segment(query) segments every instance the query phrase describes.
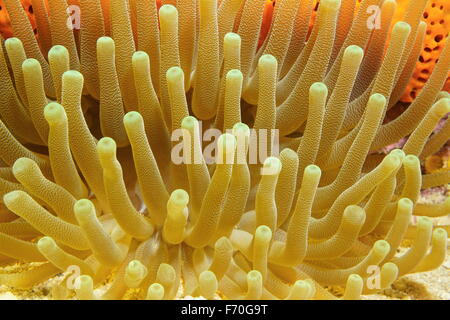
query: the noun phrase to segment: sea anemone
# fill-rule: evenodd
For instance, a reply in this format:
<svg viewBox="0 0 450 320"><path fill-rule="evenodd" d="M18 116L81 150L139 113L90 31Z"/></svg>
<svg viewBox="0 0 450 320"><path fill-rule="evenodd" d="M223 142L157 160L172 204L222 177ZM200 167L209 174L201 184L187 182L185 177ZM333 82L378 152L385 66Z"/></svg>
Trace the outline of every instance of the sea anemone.
<svg viewBox="0 0 450 320"><path fill-rule="evenodd" d="M158 2L151 0L81 0L76 10L64 0L32 0L38 32L38 40L19 0L4 0L14 35L0 46L0 203L0 258L3 264L17 266L16 271L0 273L0 283L13 288L30 288L62 273L64 280L52 285L52 298L105 299L170 299L189 296L232 299L357 299L362 295L380 292L404 274L434 270L446 259L448 226L434 226L432 219L450 213L450 199L438 204L419 203L420 190L450 183L450 171L442 170L427 174L421 173L421 161L440 150L449 138L448 121L430 137L440 120L450 111L450 94L444 90L450 64L450 46L445 34L439 42L443 49L425 85L408 107L393 120L385 115L396 107L410 81L423 47L427 26L421 19L427 0L411 1L400 21L395 20L395 0L363 0L355 11L356 0L320 0L312 29L309 24L316 0L277 0L267 27L267 0L185 0ZM403 239L413 239L410 248L398 254ZM406 137L405 145L387 152L382 151ZM338 297L327 289L336 285L344 289ZM79 19L80 30L68 22ZM411 224L412 215L420 217L416 225ZM69 281L75 271L75 281Z"/></svg>

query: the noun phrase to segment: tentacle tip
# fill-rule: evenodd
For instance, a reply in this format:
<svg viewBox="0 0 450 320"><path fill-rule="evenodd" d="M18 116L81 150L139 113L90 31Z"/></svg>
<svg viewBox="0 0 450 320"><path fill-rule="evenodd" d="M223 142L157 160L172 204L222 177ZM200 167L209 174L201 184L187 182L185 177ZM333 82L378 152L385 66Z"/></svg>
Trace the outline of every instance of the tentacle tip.
<svg viewBox="0 0 450 320"><path fill-rule="evenodd" d="M322 172L319 166L312 164L313 165L308 165L304 170L304 175L312 176L318 178L321 176Z"/></svg>
<svg viewBox="0 0 450 320"><path fill-rule="evenodd" d="M259 59L258 63L261 65L270 65L277 66L278 63L276 57L270 54L263 54Z"/></svg>
<svg viewBox="0 0 450 320"><path fill-rule="evenodd" d="M448 113L450 112L450 98L442 98L435 103L432 109L436 116L441 117L442 117Z"/></svg>
<svg viewBox="0 0 450 320"><path fill-rule="evenodd" d="M3 201L5 205L9 208L10 205L20 202L22 197L25 193L25 192L20 190L16 190L5 194L3 197Z"/></svg>
<svg viewBox="0 0 450 320"><path fill-rule="evenodd" d="M128 127L137 125L144 122L141 114L138 112L134 111L130 111L125 115L123 120L125 127Z"/></svg>
<svg viewBox="0 0 450 320"><path fill-rule="evenodd" d="M69 70L65 72L64 73L62 77L63 77L63 82L66 81L71 81L79 83L83 83L84 79L84 77L79 71L73 70Z"/></svg>
<svg viewBox="0 0 450 320"><path fill-rule="evenodd" d="M24 157L17 159L14 163L12 168L13 174L17 177L32 169L36 169L37 165L34 161L28 158Z"/></svg>
<svg viewBox="0 0 450 320"><path fill-rule="evenodd" d="M411 31L411 25L404 21L399 21L396 23L395 24L392 32L394 33L399 32L406 32L409 34Z"/></svg>
<svg viewBox="0 0 450 320"><path fill-rule="evenodd" d="M114 139L108 137L104 137L98 141L97 148L97 152L98 150L99 154L110 156L115 156L115 155L117 148L116 141L115 143Z"/></svg>
<svg viewBox="0 0 450 320"><path fill-rule="evenodd" d="M369 97L368 107L377 108L384 108L387 102L387 100L385 96L379 93L375 93Z"/></svg>
<svg viewBox="0 0 450 320"><path fill-rule="evenodd" d="M47 105L44 109L44 116L48 123L51 124L59 123L62 120L67 120L67 116L63 106L58 103L54 102L52 102Z"/></svg>
<svg viewBox="0 0 450 320"><path fill-rule="evenodd" d="M282 168L282 164L279 158L275 157L268 157L264 162L263 167L261 171L261 175L278 175L280 172Z"/></svg>
<svg viewBox="0 0 450 320"><path fill-rule="evenodd" d="M191 116L184 117L181 123L181 127L184 129L188 129L187 130L195 128L197 125L198 127L198 121L195 117Z"/></svg>
<svg viewBox="0 0 450 320"><path fill-rule="evenodd" d="M265 225L261 225L257 227L255 233L255 238L259 239L265 242L269 242L272 238L272 232L271 228Z"/></svg>
<svg viewBox="0 0 450 320"><path fill-rule="evenodd" d="M231 70L227 72L226 77L227 80L236 79L240 81L242 81L243 77L243 75L241 71L237 69L231 69Z"/></svg>
<svg viewBox="0 0 450 320"><path fill-rule="evenodd" d="M234 153L236 146L236 139L234 135L228 133L224 133L219 137L218 142L218 149L223 155L227 156L226 159L228 159L228 156L234 154ZM230 158L232 161L231 157Z"/></svg>
<svg viewBox="0 0 450 320"><path fill-rule="evenodd" d="M225 34L224 39L224 43L225 45L234 44L240 44L241 40L241 38L239 34L233 32L229 32Z"/></svg>
<svg viewBox="0 0 450 320"><path fill-rule="evenodd" d="M41 66L37 59L31 58L27 58L22 64L23 73L24 72L42 72Z"/></svg>
<svg viewBox="0 0 450 320"><path fill-rule="evenodd" d="M177 66L173 66L167 70L166 75L167 81L173 83L184 83L184 74L183 70L179 67Z"/></svg>
<svg viewBox="0 0 450 320"><path fill-rule="evenodd" d="M351 45L347 47L344 52L344 57L347 57L351 59L362 59L362 58L364 54L364 50L359 46L355 45Z"/></svg>
<svg viewBox="0 0 450 320"><path fill-rule="evenodd" d="M316 82L312 84L310 88L310 95L314 95L327 96L328 94L328 89L326 85L322 82Z"/></svg>
<svg viewBox="0 0 450 320"><path fill-rule="evenodd" d="M111 37L103 36L97 39L97 50L101 51L99 50L111 51L115 49L115 42Z"/></svg>
<svg viewBox="0 0 450 320"><path fill-rule="evenodd" d="M247 280L250 282L258 282L262 281L262 273L257 270L252 270L248 272L247 276Z"/></svg>
<svg viewBox="0 0 450 320"><path fill-rule="evenodd" d="M246 136L249 136L250 134L250 129L248 125L244 123L239 122L239 123L234 124L232 131L235 136L239 136L242 134Z"/></svg>
<svg viewBox="0 0 450 320"><path fill-rule="evenodd" d="M187 206L187 205L189 202L189 195L185 190L181 189L176 189L171 193L170 198L171 201L178 206L183 207Z"/></svg>
<svg viewBox="0 0 450 320"><path fill-rule="evenodd" d="M446 230L442 228L436 228L433 232L433 238L437 240L446 240L448 236L448 234Z"/></svg>
<svg viewBox="0 0 450 320"><path fill-rule="evenodd" d="M145 65L149 65L150 61L150 57L149 56L146 52L142 51L137 51L133 54L132 59L132 64L135 68L139 66L140 67ZM148 69L148 66L147 67Z"/></svg>
<svg viewBox="0 0 450 320"><path fill-rule="evenodd" d="M354 222L359 225L364 223L365 217L365 213L364 209L359 206L355 205L350 205L345 208L344 213L344 217L350 221Z"/></svg>
<svg viewBox="0 0 450 320"><path fill-rule="evenodd" d="M420 164L420 161L418 157L414 155L406 155L404 159L403 160L403 164L407 165L408 166L412 166L416 165L416 166Z"/></svg>
<svg viewBox="0 0 450 320"><path fill-rule="evenodd" d="M55 45L51 47L48 53L49 58L50 60L53 56L54 57L62 55L69 55L67 48L61 45Z"/></svg>
<svg viewBox="0 0 450 320"><path fill-rule="evenodd" d="M161 284L157 283L154 283L149 286L147 294L147 299L150 300L161 300L163 299L165 294L165 290L163 286Z"/></svg>
<svg viewBox="0 0 450 320"><path fill-rule="evenodd" d="M165 4L160 7L159 12L160 19L172 19L177 16L178 16L178 11L175 6L174 6L170 4Z"/></svg>
<svg viewBox="0 0 450 320"><path fill-rule="evenodd" d="M390 251L390 245L387 241L383 240L379 240L375 242L374 246L374 250L379 253L385 255Z"/></svg>
<svg viewBox="0 0 450 320"><path fill-rule="evenodd" d="M79 218L84 215L90 214L90 213L94 212L95 208L94 204L90 200L86 199L81 199L77 201L76 201L74 205L74 212L77 218Z"/></svg>
<svg viewBox="0 0 450 320"><path fill-rule="evenodd" d="M400 198L398 202L398 206L404 209L408 209L408 211L412 210L412 209L414 205L413 201L408 198Z"/></svg>
<svg viewBox="0 0 450 320"><path fill-rule="evenodd" d="M40 238L37 243L37 245L40 250L44 250L47 251L52 249L56 247L57 246L56 243L51 237L46 236L41 238Z"/></svg>
<svg viewBox="0 0 450 320"><path fill-rule="evenodd" d="M9 50L13 49L13 48L18 46L22 47L22 42L19 38L13 37L6 39L4 43L7 50Z"/></svg>
<svg viewBox="0 0 450 320"><path fill-rule="evenodd" d="M418 227L418 229L424 230L431 229L433 226L433 221L431 218L423 216L422 216L420 217L419 217L417 225Z"/></svg>

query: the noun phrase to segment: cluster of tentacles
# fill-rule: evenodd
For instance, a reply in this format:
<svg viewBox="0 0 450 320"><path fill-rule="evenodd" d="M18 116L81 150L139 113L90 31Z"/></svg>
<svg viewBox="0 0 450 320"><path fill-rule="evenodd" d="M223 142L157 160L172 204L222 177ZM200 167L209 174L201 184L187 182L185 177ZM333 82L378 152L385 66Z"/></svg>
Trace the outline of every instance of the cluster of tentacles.
<svg viewBox="0 0 450 320"><path fill-rule="evenodd" d="M450 47L447 43L425 87L405 111L389 123L383 121L387 112L396 105L408 84L421 51L427 26L421 19L427 0L411 1L401 22L392 21L397 7L394 0L363 0L354 16L356 0L321 0L312 31L309 26L314 0L277 0L267 37L257 49L266 0L177 0L176 5L164 3L160 8L154 0L111 0L108 14L102 10L101 1L81 0L81 28L75 32L67 27L67 4L66 0L33 1L36 21L41 30L38 42L19 0L5 0L15 38L8 38L0 48L0 204L0 258L3 264L30 262L20 273L0 273L0 283L14 288L27 288L75 268L80 273L72 287L66 280L54 286L53 298L118 299L128 296L144 299L171 299L182 296L219 297L233 299L337 299L325 287L344 286L343 299L353 299L388 288L399 276L438 268L446 256L448 226L436 227L429 217L445 216L450 212L450 198L439 204L418 203L421 189L450 183L450 170L421 175L421 160L439 150L450 138L450 121L430 137L440 119L450 111L450 95L442 90L450 68ZM260 164L246 162L252 134L262 129L279 131L281 153L260 159ZM203 154L204 139L202 131L212 128L225 132L215 142L216 162L207 161ZM380 6L381 28L368 29L369 6ZM378 151L405 137L409 137L405 145L386 154ZM175 163L170 155L181 146L184 163ZM403 239L413 239L407 252L397 254ZM180 140L171 139L171 133L182 128ZM417 225L410 225L412 215L420 216Z"/></svg>

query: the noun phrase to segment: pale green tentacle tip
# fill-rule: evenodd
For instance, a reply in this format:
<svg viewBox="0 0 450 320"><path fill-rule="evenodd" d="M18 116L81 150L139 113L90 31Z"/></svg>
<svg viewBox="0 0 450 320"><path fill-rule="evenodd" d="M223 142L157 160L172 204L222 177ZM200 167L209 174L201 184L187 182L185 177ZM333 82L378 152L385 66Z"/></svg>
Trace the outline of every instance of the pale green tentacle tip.
<svg viewBox="0 0 450 320"><path fill-rule="evenodd" d="M255 239L257 239L264 242L270 242L272 238L272 232L271 228L265 225L261 225L257 227L255 233Z"/></svg>
<svg viewBox="0 0 450 320"><path fill-rule="evenodd" d="M191 116L184 117L181 123L181 128L189 130L195 128L197 125L198 127L198 121L195 117Z"/></svg>
<svg viewBox="0 0 450 320"><path fill-rule="evenodd" d="M446 97L444 97L437 101L433 106L431 110L436 116L440 118L450 112L450 98Z"/></svg>
<svg viewBox="0 0 450 320"><path fill-rule="evenodd" d="M356 274L350 274L348 278L348 282L355 283L361 283L363 281L360 275Z"/></svg>
<svg viewBox="0 0 450 320"><path fill-rule="evenodd" d="M446 230L442 228L436 228L433 232L433 240L435 241L439 241L446 240L448 238L448 234Z"/></svg>
<svg viewBox="0 0 450 320"><path fill-rule="evenodd" d="M98 141L97 148L98 153L109 157L115 157L117 148L116 142L112 138L106 137L104 137Z"/></svg>
<svg viewBox="0 0 450 320"><path fill-rule="evenodd" d="M135 287L139 286L139 285L146 276L148 272L147 268L138 260L133 260L131 261L130 261L126 268L125 275L125 279L124 279L127 285L132 288Z"/></svg>
<svg viewBox="0 0 450 320"><path fill-rule="evenodd" d="M199 279L200 281L207 282L214 281L216 278L215 274L211 271L208 270L204 271L200 274Z"/></svg>
<svg viewBox="0 0 450 320"><path fill-rule="evenodd" d="M262 66L269 66L267 65L277 66L278 63L276 57L270 54L263 54L259 59L258 63Z"/></svg>
<svg viewBox="0 0 450 320"><path fill-rule="evenodd" d="M399 168L402 163L401 159L396 155L394 154L389 154L382 160L381 165L386 167L387 169L392 171L398 168Z"/></svg>
<svg viewBox="0 0 450 320"><path fill-rule="evenodd" d="M137 52L133 53L132 60L132 65L134 68L135 72L148 72L148 71L150 67L150 58L148 54L146 52L142 51L135 51Z"/></svg>
<svg viewBox="0 0 450 320"><path fill-rule="evenodd" d="M10 205L18 202L23 195L26 194L26 193L20 190L16 190L5 194L3 197L3 201L5 205L9 208Z"/></svg>
<svg viewBox="0 0 450 320"><path fill-rule="evenodd" d="M388 272L392 273L396 275L398 274L398 267L395 263L391 262L386 262L388 263L383 264L382 268L382 272Z"/></svg>
<svg viewBox="0 0 450 320"><path fill-rule="evenodd" d="M376 108L381 109L385 107L387 103L387 100L385 96L379 93L375 93L370 96L367 106L371 108Z"/></svg>
<svg viewBox="0 0 450 320"><path fill-rule="evenodd" d="M57 245L53 238L46 236L41 238L40 238L38 242L37 241L37 246L40 252L48 252L55 249L57 246Z"/></svg>
<svg viewBox="0 0 450 320"><path fill-rule="evenodd" d="M14 37L6 39L4 43L6 48L8 51L13 49L17 47L23 47L22 41L19 38Z"/></svg>
<svg viewBox="0 0 450 320"><path fill-rule="evenodd" d="M38 72L41 70L41 66L37 59L31 58L29 58L25 60L22 65L22 69L25 73L26 71L30 72Z"/></svg>
<svg viewBox="0 0 450 320"><path fill-rule="evenodd" d="M74 213L77 219L78 220L82 220L87 217L92 215L93 213L95 216L95 207L91 200L85 199L81 199L77 201L76 201L74 205Z"/></svg>
<svg viewBox="0 0 450 320"><path fill-rule="evenodd" d="M389 243L387 241L383 240L380 240L376 241L373 247L373 249L375 253L384 257L385 256L389 253L391 247Z"/></svg>
<svg viewBox="0 0 450 320"><path fill-rule="evenodd" d="M290 293L287 299L292 300L298 300L311 299L313 296L315 292L315 288L314 283L311 282L307 280L297 280L292 286L290 292Z"/></svg>
<svg viewBox="0 0 450 320"><path fill-rule="evenodd" d="M61 45L55 45L53 46L52 46L48 53L48 56L50 60L54 58L57 58L63 56L69 56L69 52L68 52L67 48Z"/></svg>
<svg viewBox="0 0 450 320"><path fill-rule="evenodd" d="M234 135L228 133L224 133L219 137L218 142L218 153L224 155L229 155L234 154L234 153L236 146L236 139Z"/></svg>
<svg viewBox="0 0 450 320"><path fill-rule="evenodd" d="M149 55L144 51L137 51L133 53L132 59L135 60L145 59L149 58Z"/></svg>
<svg viewBox="0 0 450 320"><path fill-rule="evenodd" d="M37 167L37 164L32 160L28 158L24 157L17 159L14 163L12 169L13 173L16 177L21 174L29 170L34 167Z"/></svg>
<svg viewBox="0 0 450 320"><path fill-rule="evenodd" d="M356 224L363 224L366 216L365 213L364 209L359 206L355 205L350 205L345 208L344 213L344 217L348 220Z"/></svg>
<svg viewBox="0 0 450 320"><path fill-rule="evenodd" d="M282 164L279 158L275 157L268 157L264 162L263 167L261 170L261 175L278 175L280 172L282 168Z"/></svg>
<svg viewBox="0 0 450 320"><path fill-rule="evenodd" d="M327 96L328 94L328 89L326 85L322 82L316 82L312 84L309 91L311 96Z"/></svg>
<svg viewBox="0 0 450 320"><path fill-rule="evenodd" d="M358 59L358 60L362 59L362 58L364 54L364 50L360 47L356 45L351 45L347 47L344 52L344 57L352 59Z"/></svg>
<svg viewBox="0 0 450 320"><path fill-rule="evenodd" d="M170 19L177 18L178 14L178 11L175 6L169 4L165 4L160 7L159 12L160 19Z"/></svg>
<svg viewBox="0 0 450 320"><path fill-rule="evenodd" d="M239 45L241 42L241 38L239 34L231 32L227 33L226 33L224 37L224 44L227 45L232 45L230 44Z"/></svg>
<svg viewBox="0 0 450 320"><path fill-rule="evenodd" d="M407 32L409 34L411 31L411 27L408 23L403 21L398 21L400 22L395 23L392 33L401 32Z"/></svg>
<svg viewBox="0 0 450 320"><path fill-rule="evenodd" d="M111 37L103 36L97 39L97 48L100 49L114 49L115 45L115 41Z"/></svg>
<svg viewBox="0 0 450 320"><path fill-rule="evenodd" d="M125 115L123 120L125 127L127 127L137 125L143 122L143 118L141 114L139 112L135 111L131 111L126 114Z"/></svg>
<svg viewBox="0 0 450 320"><path fill-rule="evenodd" d="M392 155L397 156L402 162L403 160L406 156L405 152L401 149L394 149L392 150L391 150L389 154Z"/></svg>
<svg viewBox="0 0 450 320"><path fill-rule="evenodd" d="M201 273L199 277L199 285L200 293L208 299L214 298L213 297L218 288L218 281L216 276L214 272L207 270Z"/></svg>
<svg viewBox="0 0 450 320"><path fill-rule="evenodd" d="M84 80L84 76L79 72L75 70L70 70L63 73L63 83L65 79L66 80L77 82L83 82Z"/></svg>
<svg viewBox="0 0 450 320"><path fill-rule="evenodd" d="M304 176L307 176L313 178L320 178L322 173L322 172L319 166L313 164L305 167L304 172Z"/></svg>
<svg viewBox="0 0 450 320"><path fill-rule="evenodd" d="M409 166L416 166L420 164L420 161L418 157L414 155L407 155L403 160L403 164Z"/></svg>
<svg viewBox="0 0 450 320"><path fill-rule="evenodd" d="M414 205L413 201L408 198L400 198L398 202L398 206L402 208L402 209L411 210L412 210Z"/></svg>
<svg viewBox="0 0 450 320"><path fill-rule="evenodd" d="M179 207L186 207L189 202L189 195L185 190L181 189L177 189L173 191L170 196L170 202Z"/></svg>
<svg viewBox="0 0 450 320"><path fill-rule="evenodd" d="M262 273L257 270L252 270L247 273L247 281L250 282L259 282L263 280Z"/></svg>
<svg viewBox="0 0 450 320"><path fill-rule="evenodd" d="M165 290L163 286L161 284L157 283L153 283L153 284L149 286L146 299L149 300L163 300L165 294Z"/></svg>
<svg viewBox="0 0 450 320"><path fill-rule="evenodd" d="M243 75L241 71L237 69L232 69L228 71L226 75L226 79L236 79L241 80L243 79Z"/></svg>
<svg viewBox="0 0 450 320"><path fill-rule="evenodd" d="M418 229L423 230L427 230L432 228L433 226L433 221L431 218L424 216L422 216L418 218L417 227Z"/></svg>
<svg viewBox="0 0 450 320"><path fill-rule="evenodd" d="M224 236L217 240L215 244L215 248L220 248L228 250L233 250L233 247L231 242L228 237Z"/></svg>
<svg viewBox="0 0 450 320"><path fill-rule="evenodd" d="M81 287L82 286L89 285L93 284L93 280L91 276L87 275L80 275L77 279L79 282Z"/></svg>
<svg viewBox="0 0 450 320"><path fill-rule="evenodd" d="M359 299L363 289L364 283L363 279L360 275L356 274L351 274L347 279L346 285L346 289L344 295L344 299Z"/></svg>
<svg viewBox="0 0 450 320"><path fill-rule="evenodd" d="M166 71L166 77L168 82L181 83L183 80L184 82L184 74L183 70L179 67L177 66L173 66Z"/></svg>
<svg viewBox="0 0 450 320"><path fill-rule="evenodd" d="M249 136L250 134L250 129L248 125L244 123L239 122L233 125L232 131L233 135L238 136L242 135Z"/></svg>
<svg viewBox="0 0 450 320"><path fill-rule="evenodd" d="M54 102L50 102L44 109L44 116L47 121L50 125L59 123L63 121L67 121L67 116L63 106L58 103Z"/></svg>

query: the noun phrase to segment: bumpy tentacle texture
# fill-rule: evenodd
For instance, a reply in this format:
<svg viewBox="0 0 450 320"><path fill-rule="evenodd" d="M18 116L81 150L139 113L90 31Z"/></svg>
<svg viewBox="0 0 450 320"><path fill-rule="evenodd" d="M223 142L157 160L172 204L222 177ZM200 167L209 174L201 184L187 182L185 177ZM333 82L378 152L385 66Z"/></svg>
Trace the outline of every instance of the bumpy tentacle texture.
<svg viewBox="0 0 450 320"><path fill-rule="evenodd" d="M450 214L450 200L437 204L420 203L420 189L450 183L449 170L422 176L420 164L450 139L449 119L437 133L435 127L450 110L450 97L442 91L450 68L450 39L441 39L442 53L422 92L393 121L391 115L419 56L425 29L420 17L427 1L416 1L406 10L404 21L395 23L395 1L363 0L355 11L356 1L321 0L311 33L306 28L313 9L313 0L277 0L266 38L260 36L265 0L192 0L164 1L161 9L154 0L111 0L109 9L101 0L81 0L81 33L73 33L65 27L66 1L50 1L49 11L39 6L39 26L48 26L48 33L36 40L19 0L5 1L12 20L13 35L0 50L0 263L23 263L30 267L16 273L0 273L0 284L27 289L69 269L78 268L80 275L71 294L63 294L60 287L53 289L54 297L71 296L80 299L170 299L190 295L213 299L220 296L232 299L337 299L323 286L336 285L344 287L342 299L353 299L388 288L402 274L434 270L445 260L449 226L434 226L431 219ZM367 8L381 7L380 28L369 28L368 20L378 24ZM396 253L404 238L414 239L409 249L401 256ZM391 144L407 137L404 148L383 152ZM95 289L107 280L113 283L101 297ZM413 215L420 217L416 226L411 223Z"/></svg>

